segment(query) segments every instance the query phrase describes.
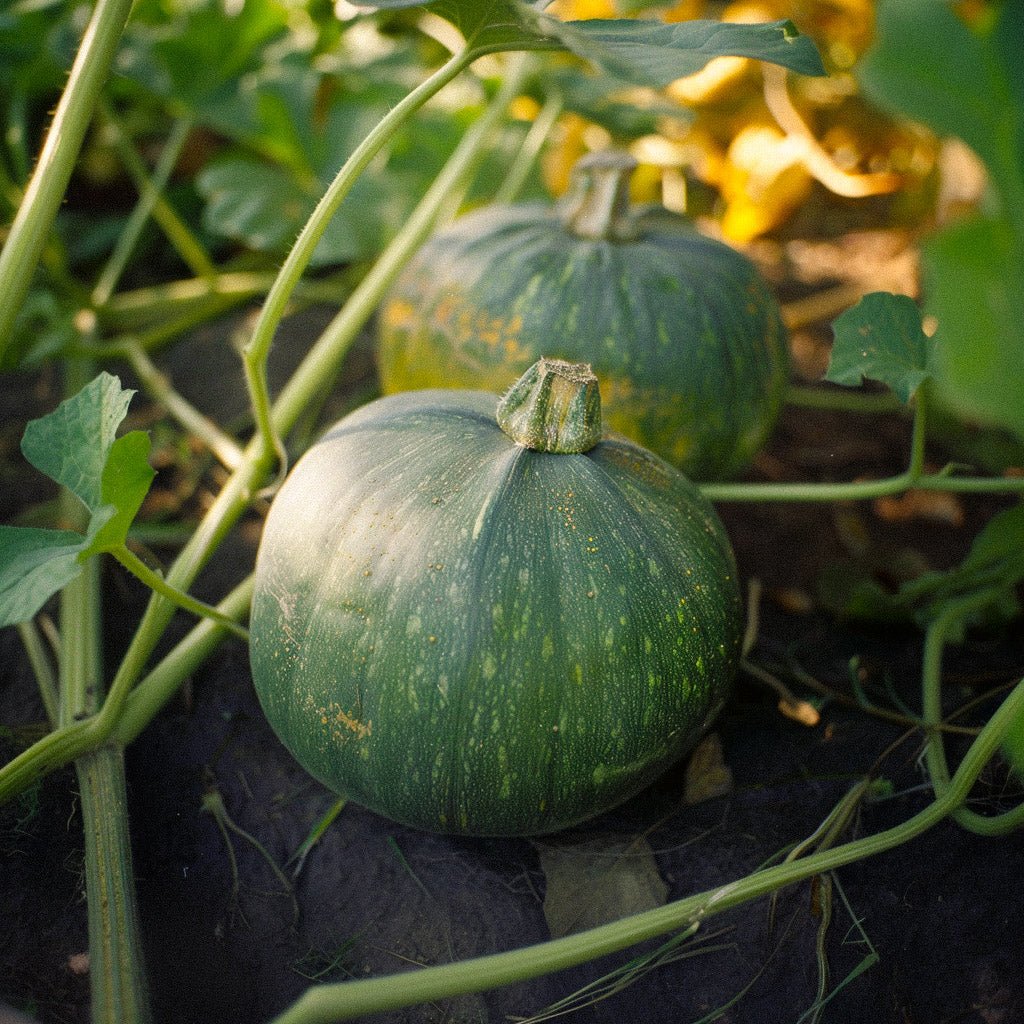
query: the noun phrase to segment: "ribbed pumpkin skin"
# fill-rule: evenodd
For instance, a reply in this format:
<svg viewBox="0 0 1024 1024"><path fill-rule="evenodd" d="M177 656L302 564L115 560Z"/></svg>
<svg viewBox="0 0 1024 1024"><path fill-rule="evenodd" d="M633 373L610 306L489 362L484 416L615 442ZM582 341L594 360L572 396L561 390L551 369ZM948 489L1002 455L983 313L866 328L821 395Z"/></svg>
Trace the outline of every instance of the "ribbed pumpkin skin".
<svg viewBox="0 0 1024 1024"><path fill-rule="evenodd" d="M691 478L706 480L736 475L763 445L778 416L788 378L786 335L775 298L753 264L742 254L695 231L684 218L659 211L635 218L642 234L634 242L577 238L543 203L486 208L465 216L424 245L394 285L381 310L378 351L380 380L385 393L432 387L463 387L500 391L542 355L591 364L600 382L606 424L681 467Z"/></svg>
<svg viewBox="0 0 1024 1024"><path fill-rule="evenodd" d="M427 391L379 399L341 421L300 460L272 504L258 556L251 626L251 661L256 688L269 722L300 763L323 783L389 818L431 831L483 835L525 835L554 831L598 814L637 792L685 752L722 706L737 664L741 619L733 556L713 510L679 472L624 439L606 439L582 455L539 453L512 442L494 423L496 396L470 391Z"/></svg>

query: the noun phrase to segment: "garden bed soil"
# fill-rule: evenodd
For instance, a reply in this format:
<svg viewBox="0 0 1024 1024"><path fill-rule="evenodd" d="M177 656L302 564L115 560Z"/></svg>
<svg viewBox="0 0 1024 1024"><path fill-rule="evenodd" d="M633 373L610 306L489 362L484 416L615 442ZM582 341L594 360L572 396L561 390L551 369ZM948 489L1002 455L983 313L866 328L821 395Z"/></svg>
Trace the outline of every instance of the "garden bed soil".
<svg viewBox="0 0 1024 1024"><path fill-rule="evenodd" d="M354 805L346 808L307 857L290 894L263 854L284 866L335 798L300 770L270 732L254 696L245 647L229 640L127 751L136 878L157 1024L252 1024L269 1020L315 982L360 978L514 948L550 937L544 902L553 847L579 863L580 905L602 905L611 877L590 869L635 857L654 864L668 900L719 886L753 870L809 836L854 783L870 772L892 784L886 798L862 804L846 836L873 834L907 819L932 798L919 762L921 733L857 708L850 676L880 705L918 707L921 635L913 630L837 620L822 587L822 568L859 566L889 584L899 565L949 567L962 558L975 531L1005 502L969 497L935 506L722 505L744 581L760 580L758 663L771 666L795 662L838 695L822 705L820 723L810 727L780 713L776 694L745 674L715 728L733 781L727 793L685 804L685 764L672 770L637 798L599 820L542 841L442 838L393 824ZM1024 1020L1024 930L1019 926L1024 834L982 840L947 821L905 846L836 872L830 923L822 930L822 887L810 881L707 921L677 957L567 1019L586 1024L694 1024L721 1008L719 1019L741 1024L810 1022L825 962L828 1024L1012 1024ZM56 773L0 813L0 1001L50 1024L75 1024L89 1019L83 860L75 776L70 770ZM902 468L909 436L907 419L789 409L753 476L800 479L887 475ZM636 950L545 978L373 1018L390 1022L502 1022L530 1016L625 962ZM1018 635L975 635L946 658L950 710L1022 675L1024 640ZM0 721L11 729L0 738L0 756L7 757L44 718L16 634L0 630ZM106 566L107 651L113 661L146 598L140 585ZM5 392L5 474L13 463L11 439L48 396L45 378ZM200 596L216 596L251 560L258 531L256 519L201 580ZM1018 800L1020 787L994 767L975 789L979 808ZM365 345L351 363L345 395L365 395L373 371ZM5 518L43 495L21 475L3 499ZM220 800L232 823L222 828L208 808ZM996 703L989 698L964 720L978 722Z"/></svg>

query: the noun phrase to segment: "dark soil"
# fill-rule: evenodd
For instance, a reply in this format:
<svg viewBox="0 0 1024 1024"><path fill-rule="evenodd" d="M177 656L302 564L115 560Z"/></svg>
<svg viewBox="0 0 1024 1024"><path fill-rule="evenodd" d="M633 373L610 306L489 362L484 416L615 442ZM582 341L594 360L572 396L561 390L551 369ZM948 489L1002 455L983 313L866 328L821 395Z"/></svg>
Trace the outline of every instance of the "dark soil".
<svg viewBox="0 0 1024 1024"><path fill-rule="evenodd" d="M424 835L349 805L308 856L291 895L242 831L223 833L203 800L216 793L234 824L284 865L335 799L298 768L273 737L255 700L244 646L229 641L128 751L136 875L157 1024L253 1024L271 1019L314 982L358 978L518 947L549 937L542 901L546 882L536 844L525 840L466 840ZM671 899L728 883L808 837L842 796L868 772L891 782L891 797L863 805L846 837L875 833L905 820L928 803L919 732L856 707L850 672L880 707L918 706L920 633L843 621L820 586L825 566L858 567L891 584L903 565L954 565L1000 502L966 499L952 519L943 508L901 522L886 507L722 506L744 578L764 584L756 662L774 669L794 662L836 693L813 728L781 715L775 694L745 675L716 727L735 783L730 793L692 805L683 804L683 765L620 810L549 842L564 845L645 834ZM946 822L904 847L836 872L830 926L822 930L821 885L808 883L707 921L684 956L644 975L624 991L576 1012L575 1021L692 1024L721 1007L719 1019L741 1024L805 1022L818 997L819 962L827 962L829 1000L820 1019L835 1024L1013 1024L1024 1020L1024 932L1020 922L1024 834L981 840ZM88 978L77 955L87 951L81 842L73 771L56 773L0 814L0 1002L54 1024L88 1020ZM899 470L906 455L905 420L790 410L753 476L844 479ZM500 1022L536 1013L630 958L630 951L587 966L500 990L373 1018L393 1022ZM1024 669L1024 639L1013 635L975 636L947 657L949 709L1020 677ZM16 632L7 629L0 637L0 755L9 757L43 718ZM108 649L113 659L145 598L134 582L108 567ZM255 531L249 529L206 576L199 591L214 597L251 557ZM979 808L989 809L1021 796L996 766L975 790ZM31 412L30 388L6 396L5 441ZM372 367L359 352L341 405L364 390ZM23 491L3 499L5 516L44 495ZM997 700L991 697L963 721L981 721Z"/></svg>

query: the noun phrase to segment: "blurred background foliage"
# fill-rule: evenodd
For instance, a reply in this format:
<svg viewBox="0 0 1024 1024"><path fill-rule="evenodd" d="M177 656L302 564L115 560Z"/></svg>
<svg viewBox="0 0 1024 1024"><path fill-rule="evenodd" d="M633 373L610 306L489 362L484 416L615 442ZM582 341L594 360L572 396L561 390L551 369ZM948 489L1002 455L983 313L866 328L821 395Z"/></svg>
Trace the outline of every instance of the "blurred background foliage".
<svg viewBox="0 0 1024 1024"><path fill-rule="evenodd" d="M531 121L546 96L557 89L566 107L543 154L543 185L556 196L565 189L570 166L584 152L614 143L628 146L641 163L636 197L716 220L725 239L741 244L780 230L791 235L827 235L860 224L918 225L978 199L984 181L980 163L962 148L943 144L925 128L883 112L864 97L858 83L858 65L874 39L875 0L691 0L656 4L625 0L556 0L548 10L562 18L654 17L671 23L699 17L744 23L788 18L816 41L829 73L824 79L801 78L743 57L714 58L702 72L676 81L660 93L600 81L569 58L550 60L550 72L514 108L520 121ZM368 16L350 3L288 0L140 0L123 42L106 108L92 132L66 211L71 222L83 207L118 209L131 201L111 119L150 157L166 137L168 118L189 117L195 126L177 169L176 182L189 183L210 235L265 252L285 249L333 172L368 127L433 65L451 42L440 19L416 9ZM17 200L90 7L53 0L17 0L0 15L0 106L5 128L0 182L8 216ZM464 80L412 126L376 166L321 248L319 263L336 263L371 256L405 215L483 99L486 82ZM75 260L95 255L115 230L92 225L88 232L65 232Z"/></svg>
<svg viewBox="0 0 1024 1024"><path fill-rule="evenodd" d="M985 164L963 142L901 115L898 103L880 105L866 96L861 73L876 38L876 0L676 0L557 0L547 9L561 18L657 18L672 23L694 18L749 22L788 18L815 40L829 74L809 79L742 57L714 58L703 71L655 91L607 80L570 56L548 55L488 154L466 206L502 196L502 182L537 121L549 123L537 163L515 191L520 198L562 194L572 165L584 152L615 144L629 149L641 164L634 180L635 198L690 213L704 229L774 264L774 280L802 291L843 282L851 286L830 304L797 311L791 317L797 370L809 379L821 377L826 353L798 331L804 322L834 315L867 289L918 292L917 242L929 232L981 208L988 188ZM19 324L20 349L38 362L67 346L76 314L88 300L88 279L109 255L145 181L174 131L184 138L167 189L124 277L124 288L214 273L277 267L340 164L372 124L459 44L452 27L423 7L374 12L340 0L138 0L34 290ZM319 245L313 270L364 266L387 244L494 89L509 57L482 59L407 126L366 173ZM0 217L7 223L16 209L91 6L64 0L15 0L0 10ZM192 252L210 254L190 261L166 239L171 211L196 237ZM977 0L948 5L970 31L990 18L994 5ZM108 304L107 316L130 307L128 300Z"/></svg>
<svg viewBox="0 0 1024 1024"><path fill-rule="evenodd" d="M857 80L858 64L874 40L875 0L744 0L723 4L694 0L668 5L644 5L642 11L626 0L557 0L554 9L563 17L657 16L671 22L705 16L731 22L757 22L788 18L816 41L829 74L825 79L800 78L743 57L714 58L702 72L673 82L661 98L678 109L652 108L651 98L634 94L635 105L657 109L653 131L626 140L644 168L637 179L638 199L662 199L669 207L714 217L725 239L742 244L773 232L816 237L867 224L916 225L938 214L944 159L956 162L956 196L942 196L941 203L976 200L980 187L979 167L969 154L944 155L941 143L924 127L887 115L863 96ZM565 187L567 168L582 151L607 144L620 126L575 112L561 123L559 144L548 153L544 178L555 193Z"/></svg>

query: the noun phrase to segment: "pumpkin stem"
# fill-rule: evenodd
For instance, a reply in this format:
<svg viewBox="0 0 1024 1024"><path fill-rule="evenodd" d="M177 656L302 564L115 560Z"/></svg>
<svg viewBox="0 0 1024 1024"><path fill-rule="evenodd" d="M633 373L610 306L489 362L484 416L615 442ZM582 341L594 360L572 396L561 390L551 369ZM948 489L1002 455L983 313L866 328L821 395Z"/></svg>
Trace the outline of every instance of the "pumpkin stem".
<svg viewBox="0 0 1024 1024"><path fill-rule="evenodd" d="M638 162L626 152L611 150L588 154L577 162L572 171L569 189L561 204L562 222L566 229L579 238L620 242L633 241L639 236L639 228L630 211L629 188L630 180Z"/></svg>
<svg viewBox="0 0 1024 1024"><path fill-rule="evenodd" d="M589 365L542 357L514 384L500 401L497 408L497 421L502 430L517 443L538 451L566 454L587 452L600 441L602 432L601 406L597 379Z"/></svg>

